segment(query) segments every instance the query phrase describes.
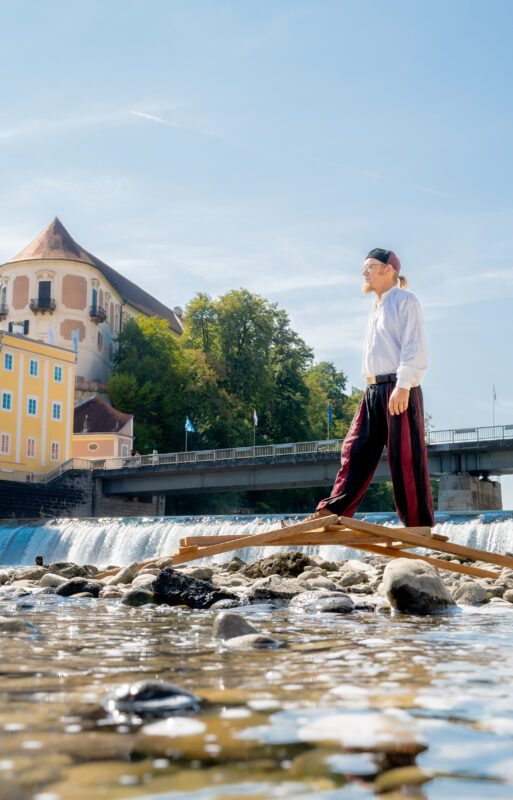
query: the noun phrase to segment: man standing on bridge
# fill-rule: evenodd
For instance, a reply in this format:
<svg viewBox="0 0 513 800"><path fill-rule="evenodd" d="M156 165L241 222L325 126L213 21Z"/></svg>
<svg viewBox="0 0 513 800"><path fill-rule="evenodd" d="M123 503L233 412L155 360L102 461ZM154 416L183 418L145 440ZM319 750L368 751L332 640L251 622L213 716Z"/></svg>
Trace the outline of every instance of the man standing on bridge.
<svg viewBox="0 0 513 800"><path fill-rule="evenodd" d="M363 355L363 372L367 386L342 447L341 465L330 496L319 503L313 518L335 514L352 517L370 483L386 445L398 517L407 526L434 526L433 505L429 481L423 419L424 413L420 382L427 365L427 352L422 312L417 298L406 290L407 280L400 275L401 263L393 251L377 248L370 251L363 265L363 293L376 295L368 326Z"/></svg>

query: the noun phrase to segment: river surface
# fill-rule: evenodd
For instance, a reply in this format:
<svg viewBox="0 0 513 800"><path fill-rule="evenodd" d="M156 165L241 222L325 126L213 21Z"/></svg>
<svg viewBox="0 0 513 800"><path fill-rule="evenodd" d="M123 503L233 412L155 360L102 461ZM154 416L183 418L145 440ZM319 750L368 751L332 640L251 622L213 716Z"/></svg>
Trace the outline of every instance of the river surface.
<svg viewBox="0 0 513 800"><path fill-rule="evenodd" d="M0 667L0 798L19 800L109 800L134 797L155 800L210 800L288 798L351 800L384 796L390 800L405 798L513 798L513 610L494 603L425 617L358 611L351 614L300 614L263 605L239 609L250 622L282 643L277 649L233 650L211 637L215 610L199 611L163 606L125 607L117 600L72 599L48 595L0 593L0 615L30 624L24 632L0 631L3 652ZM29 563L41 552L49 560L121 564L174 549L172 538L198 526L207 533L226 532L226 525L262 530L276 525L276 520L154 520L83 522L48 522L45 526L8 524L0 532L2 564ZM126 682L157 678L170 681L202 698L196 708L165 720L113 716L104 703L110 692ZM453 540L501 551L513 549L512 514L440 519L439 528ZM340 547L330 557L345 558Z"/></svg>

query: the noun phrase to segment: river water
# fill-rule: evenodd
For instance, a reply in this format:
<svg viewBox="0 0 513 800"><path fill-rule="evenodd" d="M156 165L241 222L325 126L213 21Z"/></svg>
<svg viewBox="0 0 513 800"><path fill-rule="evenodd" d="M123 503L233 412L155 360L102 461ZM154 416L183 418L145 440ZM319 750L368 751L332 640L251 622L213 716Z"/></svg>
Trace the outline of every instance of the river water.
<svg viewBox="0 0 513 800"><path fill-rule="evenodd" d="M425 617L358 611L346 616L334 614L300 614L261 605L239 609L257 628L281 641L281 647L264 650L232 650L211 637L215 612L151 606L131 609L114 600L72 599L49 595L4 593L0 593L0 615L29 624L22 632L0 630L3 654L0 669L0 798L18 800L110 800L135 797L156 800L208 800L290 798L349 800L364 798L513 798L513 610L499 602ZM67 560L102 565L170 554L183 534L265 530L276 525L276 519L227 518L196 520L147 520L49 521L45 525L8 523L0 531L0 564L33 564L35 555L43 554L47 561ZM123 682L157 678L172 681L202 699L197 708L159 723L143 718L116 718L105 708L106 697ZM455 541L502 552L513 548L513 514L493 514L439 519L438 529ZM353 557L339 548L323 548L329 558Z"/></svg>

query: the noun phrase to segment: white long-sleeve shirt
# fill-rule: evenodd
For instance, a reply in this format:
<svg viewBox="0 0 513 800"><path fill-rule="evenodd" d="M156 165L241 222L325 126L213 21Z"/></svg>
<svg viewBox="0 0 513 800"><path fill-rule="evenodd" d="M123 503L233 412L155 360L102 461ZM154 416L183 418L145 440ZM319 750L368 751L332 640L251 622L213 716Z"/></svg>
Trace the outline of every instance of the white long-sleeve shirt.
<svg viewBox="0 0 513 800"><path fill-rule="evenodd" d="M427 366L427 350L422 311L417 298L410 292L395 286L383 294L379 303L375 305L369 320L363 355L362 370L364 377L393 373L397 374L397 387L409 389L419 385Z"/></svg>

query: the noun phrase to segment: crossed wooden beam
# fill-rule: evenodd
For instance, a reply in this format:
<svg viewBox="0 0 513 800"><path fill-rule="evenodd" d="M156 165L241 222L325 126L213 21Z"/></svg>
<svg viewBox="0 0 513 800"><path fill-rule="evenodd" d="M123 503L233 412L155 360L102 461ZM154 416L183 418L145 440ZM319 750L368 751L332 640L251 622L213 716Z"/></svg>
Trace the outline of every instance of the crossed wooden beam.
<svg viewBox="0 0 513 800"><path fill-rule="evenodd" d="M409 551L416 548L424 548L454 555L468 561L481 561L503 567L513 568L513 557L456 544L449 541L447 536L430 532L430 527L415 527L391 528L342 516L333 515L302 522L287 527L256 534L240 534L191 536L180 539L179 548L173 555L173 566L223 553L253 546L274 546L339 545L393 558L420 559L440 569L483 578L497 578L500 573L463 563L450 561ZM98 580L115 574L120 570L114 569L95 576ZM162 555L140 563L139 568L160 561Z"/></svg>
<svg viewBox="0 0 513 800"><path fill-rule="evenodd" d="M180 540L180 547L173 555L173 564L176 565L226 552L254 546L271 546L340 545L394 558L420 559L440 569L486 578L498 578L498 572L408 551L414 548L425 548L451 554L473 561L481 561L500 566L513 568L513 557L506 556L453 543L445 536L431 532L429 527L390 528L372 523L336 515L330 515L319 519L301 522L288 527L255 534L235 534L208 536L189 536Z"/></svg>

